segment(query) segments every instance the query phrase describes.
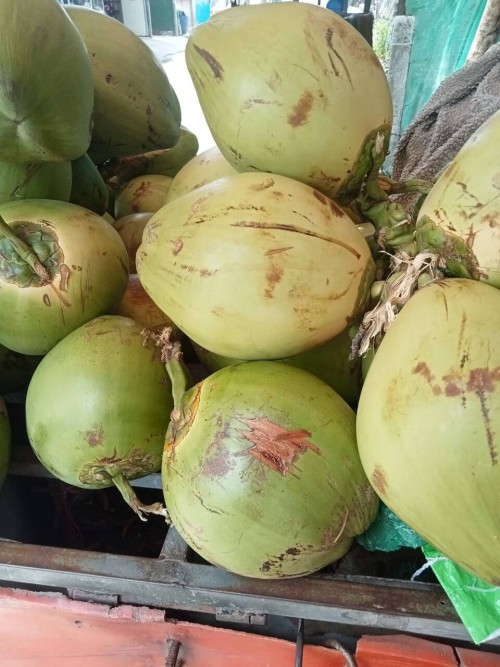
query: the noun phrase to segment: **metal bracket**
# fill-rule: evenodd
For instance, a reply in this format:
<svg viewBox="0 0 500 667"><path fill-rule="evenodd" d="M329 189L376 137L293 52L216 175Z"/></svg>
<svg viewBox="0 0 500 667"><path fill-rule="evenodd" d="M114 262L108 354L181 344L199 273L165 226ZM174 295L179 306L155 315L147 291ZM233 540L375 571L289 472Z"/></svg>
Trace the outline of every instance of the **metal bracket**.
<svg viewBox="0 0 500 667"><path fill-rule="evenodd" d="M303 663L303 658L304 636L304 621L301 617L298 622L296 644L295 667L302 667Z"/></svg>
<svg viewBox="0 0 500 667"><path fill-rule="evenodd" d="M117 606L119 603L119 596L117 595L101 592L91 592L73 588L67 589L67 593L70 598L77 601L91 602L113 606Z"/></svg>
<svg viewBox="0 0 500 667"><path fill-rule="evenodd" d="M267 622L267 614L255 612L244 611L240 609L232 608L225 608L220 607L216 608L215 619L218 621L222 621L238 623L243 623L251 625L265 626Z"/></svg>
<svg viewBox="0 0 500 667"><path fill-rule="evenodd" d="M166 640L165 648L166 652L165 657L165 667L180 667L181 662L178 660L178 656L181 646L181 642L173 639Z"/></svg>

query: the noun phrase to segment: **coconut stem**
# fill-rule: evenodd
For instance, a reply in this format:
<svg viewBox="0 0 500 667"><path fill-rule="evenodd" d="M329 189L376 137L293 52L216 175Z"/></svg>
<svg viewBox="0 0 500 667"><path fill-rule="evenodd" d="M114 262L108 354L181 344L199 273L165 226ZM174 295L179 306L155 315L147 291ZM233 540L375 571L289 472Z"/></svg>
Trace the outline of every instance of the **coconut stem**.
<svg viewBox="0 0 500 667"><path fill-rule="evenodd" d="M419 253L414 259L402 253L392 258L395 268L394 272L386 281L381 293L379 302L373 309L365 313L356 335L353 339L350 358L362 357L367 353L374 341L379 335L384 333L394 320L398 312L410 298L415 290L430 281L441 277L439 270L440 257L431 253ZM424 273L428 273L428 279L423 279Z"/></svg>
<svg viewBox="0 0 500 667"><path fill-rule="evenodd" d="M174 410L180 406L183 395L187 390L190 384L190 379L185 366L181 360L181 359L173 357L174 358L169 359L166 365L167 372L171 381L172 387L172 392L174 404Z"/></svg>
<svg viewBox="0 0 500 667"><path fill-rule="evenodd" d="M151 505L145 505L140 502L129 482L120 472L116 474L112 475L111 479L120 492L126 502L139 517L142 521L146 521L148 517L144 514L157 514L164 517L167 524L171 523L170 518L166 509L161 503L154 503Z"/></svg>
<svg viewBox="0 0 500 667"><path fill-rule="evenodd" d="M180 342L176 340L172 340L172 327L166 327L158 334L145 330L142 333L146 338L152 340L161 350L161 359L166 365L166 369L172 385L172 393L174 405L174 411L180 406L182 398L187 389L192 386L193 382L189 372L182 359L183 355Z"/></svg>
<svg viewBox="0 0 500 667"><path fill-rule="evenodd" d="M386 194L390 195L412 193L428 194L433 185L433 181L415 178L404 181L396 181L385 175L379 174L378 176L379 184Z"/></svg>
<svg viewBox="0 0 500 667"><path fill-rule="evenodd" d="M18 237L12 229L0 214L0 239L5 239L10 242L13 249L23 261L27 263L40 278L47 283L51 282L50 275L28 244Z"/></svg>
<svg viewBox="0 0 500 667"><path fill-rule="evenodd" d="M365 183L365 191L370 198L376 201L384 201L389 197L381 186L381 182L379 179L379 173L386 156L386 137L382 132L378 132L375 138L371 151L372 165L367 175Z"/></svg>

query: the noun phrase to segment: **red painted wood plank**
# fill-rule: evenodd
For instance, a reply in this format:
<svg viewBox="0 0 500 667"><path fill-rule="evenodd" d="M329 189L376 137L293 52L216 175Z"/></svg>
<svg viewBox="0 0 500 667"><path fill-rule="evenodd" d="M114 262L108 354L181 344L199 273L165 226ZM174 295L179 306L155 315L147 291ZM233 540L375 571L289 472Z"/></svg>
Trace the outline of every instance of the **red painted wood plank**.
<svg viewBox="0 0 500 667"><path fill-rule="evenodd" d="M390 635L386 636L364 636L357 642L356 659L359 667L457 667L457 661L452 647L427 640L407 635Z"/></svg>
<svg viewBox="0 0 500 667"><path fill-rule="evenodd" d="M90 603L73 601L60 594L35 593L11 589L0 589L0 667L165 667L166 640L175 639L183 643L179 655L185 667L290 667L294 664L295 644L286 641L218 628L182 622L165 621L163 611L126 606L116 608ZM345 660L337 651L314 646L305 646L304 651L303 667L345 667Z"/></svg>
<svg viewBox="0 0 500 667"><path fill-rule="evenodd" d="M482 652L468 649L456 648L457 655L459 656L460 662L460 667L500 667L500 655L496 655L488 652Z"/></svg>

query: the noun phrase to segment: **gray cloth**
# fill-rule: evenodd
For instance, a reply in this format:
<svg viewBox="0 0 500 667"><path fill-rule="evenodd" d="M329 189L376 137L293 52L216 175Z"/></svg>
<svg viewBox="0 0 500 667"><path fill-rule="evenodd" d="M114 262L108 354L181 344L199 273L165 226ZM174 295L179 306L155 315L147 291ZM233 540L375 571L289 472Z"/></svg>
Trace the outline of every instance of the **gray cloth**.
<svg viewBox="0 0 500 667"><path fill-rule="evenodd" d="M406 180L410 178L420 178L432 180L454 157L467 140L481 124L500 108L500 44L495 44L482 56L475 60L469 62L442 82L402 135L394 153L392 177L396 180ZM404 195L397 199L410 213L417 198L412 195Z"/></svg>

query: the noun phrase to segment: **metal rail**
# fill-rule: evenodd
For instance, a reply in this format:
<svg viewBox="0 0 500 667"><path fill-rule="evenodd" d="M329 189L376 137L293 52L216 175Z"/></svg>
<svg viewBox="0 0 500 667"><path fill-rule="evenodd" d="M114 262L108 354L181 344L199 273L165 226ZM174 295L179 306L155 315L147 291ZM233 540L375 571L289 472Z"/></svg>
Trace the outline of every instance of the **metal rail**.
<svg viewBox="0 0 500 667"><path fill-rule="evenodd" d="M162 609L214 614L217 620L245 622L252 625L264 625L268 616L293 618L326 622L342 628L355 628L361 632L386 631L406 632L453 642L470 643L470 637L440 585L372 577L328 575L323 573L288 580L262 580L239 577L209 564L190 562L190 550L177 531L170 527L158 558L147 558L51 547L0 540L0 585L26 586L63 591L75 598L93 600L113 605L120 603L151 606ZM13 461L10 475L52 476L33 459ZM160 474L135 481L137 485L161 489ZM499 639L492 642L487 646L500 646Z"/></svg>
<svg viewBox="0 0 500 667"><path fill-rule="evenodd" d="M7 542L0 543L0 580L11 585L21 584L67 591L91 599L116 603L127 603L174 610L184 610L222 615L229 619L232 613L258 619L266 615L283 616L329 622L337 625L406 632L456 641L470 641L468 634L441 588L437 585L364 577L342 577L318 575L278 581L242 578L207 564L190 563L187 559L188 549L175 529L169 529L159 559L143 558Z"/></svg>

